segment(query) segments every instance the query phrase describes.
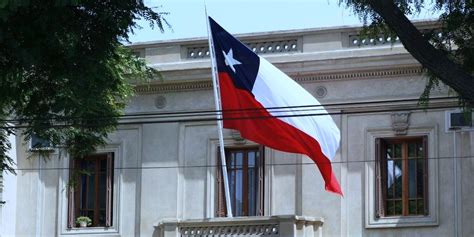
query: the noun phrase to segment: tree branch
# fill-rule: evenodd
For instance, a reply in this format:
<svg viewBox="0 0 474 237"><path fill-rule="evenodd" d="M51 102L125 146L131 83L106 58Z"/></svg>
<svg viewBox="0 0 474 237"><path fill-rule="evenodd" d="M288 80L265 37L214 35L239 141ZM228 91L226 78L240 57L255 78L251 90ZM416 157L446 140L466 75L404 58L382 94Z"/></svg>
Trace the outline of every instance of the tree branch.
<svg viewBox="0 0 474 237"><path fill-rule="evenodd" d="M368 0L368 3L372 8L376 12L382 17L387 25L397 34L404 46L410 54L442 81L456 91L464 99L469 102L471 106L474 105L474 77L462 69L461 66L452 61L442 51L438 50L426 40L418 30L394 3L393 0Z"/></svg>

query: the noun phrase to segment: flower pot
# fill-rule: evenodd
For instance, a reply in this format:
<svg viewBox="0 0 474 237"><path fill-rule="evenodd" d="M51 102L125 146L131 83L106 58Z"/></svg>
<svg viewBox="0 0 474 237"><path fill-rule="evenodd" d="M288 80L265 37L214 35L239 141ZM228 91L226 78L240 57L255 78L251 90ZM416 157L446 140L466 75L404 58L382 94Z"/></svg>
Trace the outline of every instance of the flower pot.
<svg viewBox="0 0 474 237"><path fill-rule="evenodd" d="M85 221L80 221L79 224L80 227L87 227L87 222Z"/></svg>

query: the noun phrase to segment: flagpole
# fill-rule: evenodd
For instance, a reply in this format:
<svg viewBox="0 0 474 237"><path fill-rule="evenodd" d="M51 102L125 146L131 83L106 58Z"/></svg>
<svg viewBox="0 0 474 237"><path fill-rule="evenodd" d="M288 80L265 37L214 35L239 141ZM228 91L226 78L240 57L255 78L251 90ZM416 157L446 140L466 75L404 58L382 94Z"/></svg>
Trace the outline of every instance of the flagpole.
<svg viewBox="0 0 474 237"><path fill-rule="evenodd" d="M217 124L219 141L220 155L221 162L222 166L222 174L224 181L224 188L226 204L227 213L227 217L233 217L231 204L230 199L230 195L228 178L224 145L223 135L222 112L219 90L219 84L217 78L217 68L216 64L214 48L212 36L210 32L210 26L205 2L204 0L205 13L206 17L208 37L210 57L211 61L212 70L213 89L214 91L215 105L217 113Z"/></svg>

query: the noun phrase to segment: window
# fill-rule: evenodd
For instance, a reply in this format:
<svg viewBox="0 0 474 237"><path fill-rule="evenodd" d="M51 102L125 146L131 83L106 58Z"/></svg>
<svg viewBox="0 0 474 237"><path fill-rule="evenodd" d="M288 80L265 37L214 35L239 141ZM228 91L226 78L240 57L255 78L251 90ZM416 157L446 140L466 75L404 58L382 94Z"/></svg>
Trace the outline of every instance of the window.
<svg viewBox="0 0 474 237"><path fill-rule="evenodd" d="M50 142L46 139L42 138L35 134L33 134L31 135L30 144L30 150L33 151L51 151L54 149L51 146Z"/></svg>
<svg viewBox="0 0 474 237"><path fill-rule="evenodd" d="M233 213L234 216L262 216L263 214L264 166L263 147L250 147L245 148L225 148L226 157L230 196ZM217 178L218 197L217 206L217 216L226 216L225 197L223 179L221 169L220 159L218 159L218 166L219 166Z"/></svg>
<svg viewBox="0 0 474 237"><path fill-rule="evenodd" d="M76 226L75 221L78 216L88 216L92 221L91 227L108 227L112 226L113 178L113 153L104 153L102 154L96 154L80 159L75 159L71 162L72 168L70 175L71 186L69 190L68 203L68 228L72 228Z"/></svg>
<svg viewBox="0 0 474 237"><path fill-rule="evenodd" d="M380 138L376 139L376 168L375 172L376 182L376 218L398 216L424 216L428 215L428 173L427 148L427 137L388 138Z"/></svg>

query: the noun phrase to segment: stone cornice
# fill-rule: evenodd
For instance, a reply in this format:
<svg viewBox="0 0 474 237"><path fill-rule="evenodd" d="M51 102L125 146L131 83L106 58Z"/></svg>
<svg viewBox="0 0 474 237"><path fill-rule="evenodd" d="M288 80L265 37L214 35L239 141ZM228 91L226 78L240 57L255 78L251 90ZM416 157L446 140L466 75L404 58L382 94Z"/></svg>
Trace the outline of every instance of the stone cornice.
<svg viewBox="0 0 474 237"><path fill-rule="evenodd" d="M209 90L212 89L212 82L209 80L195 80L196 81L169 82L165 82L148 85L140 85L135 87L136 93L141 94L150 94L161 93L183 91Z"/></svg>
<svg viewBox="0 0 474 237"><path fill-rule="evenodd" d="M395 68L390 69L374 70L369 70L346 72L316 74L302 75L292 76L296 81L300 82L304 82L334 80L362 79L373 79L389 77L411 76L422 75L423 69L419 66L415 66L411 67Z"/></svg>
<svg viewBox="0 0 474 237"><path fill-rule="evenodd" d="M418 76L423 73L423 69L419 66L410 66L407 67L364 70L347 72L323 73L319 74L318 73L302 75L290 75L296 82L304 83L318 81L349 80L354 79L376 79L390 77L395 77ZM212 84L210 80L193 80L191 81L167 82L162 82L146 85L140 85L135 87L136 94L151 94L173 92L205 90L212 90Z"/></svg>

